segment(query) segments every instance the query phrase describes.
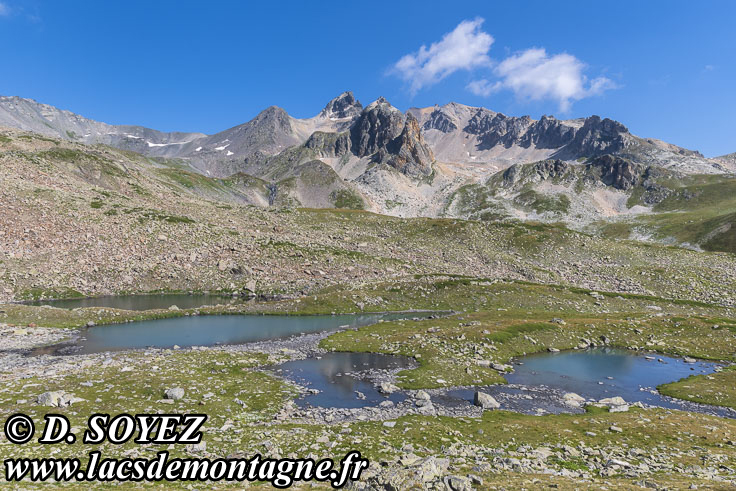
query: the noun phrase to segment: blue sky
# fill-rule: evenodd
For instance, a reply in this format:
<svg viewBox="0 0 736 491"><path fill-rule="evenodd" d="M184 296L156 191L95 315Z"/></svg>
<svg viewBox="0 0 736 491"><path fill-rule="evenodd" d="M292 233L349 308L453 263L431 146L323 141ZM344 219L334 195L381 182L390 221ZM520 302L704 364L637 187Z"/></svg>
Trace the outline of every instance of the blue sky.
<svg viewBox="0 0 736 491"><path fill-rule="evenodd" d="M661 139L714 156L736 151L736 28L736 1L629 1L435 2L298 2L76 1L0 0L0 94L28 97L113 124L138 124L162 130L216 132L249 120L268 105L279 105L296 117L311 117L340 92L351 89L365 105L381 95L401 109L456 101L518 116L550 114L567 118L597 114L619 120L639 135Z"/></svg>

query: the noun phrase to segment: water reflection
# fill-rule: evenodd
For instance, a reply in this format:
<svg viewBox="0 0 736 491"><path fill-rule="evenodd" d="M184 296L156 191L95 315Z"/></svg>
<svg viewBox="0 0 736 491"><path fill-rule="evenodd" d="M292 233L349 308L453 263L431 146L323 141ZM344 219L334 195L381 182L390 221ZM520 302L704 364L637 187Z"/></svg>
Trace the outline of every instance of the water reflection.
<svg viewBox="0 0 736 491"><path fill-rule="evenodd" d="M391 320L434 315L434 313L418 313L360 314L305 316L264 315L220 315L190 316L93 327L82 331L81 336L74 344L73 349L74 354L81 354L151 347L170 348L176 345L181 347L218 345L223 344L238 344L286 338L294 335L337 330L344 327L356 328L373 324L381 320ZM59 345L54 348L66 350L67 346ZM34 354L49 353L47 349Z"/></svg>
<svg viewBox="0 0 736 491"><path fill-rule="evenodd" d="M406 368L414 366L412 360L406 357L368 353L327 353L319 359L313 358L285 363L274 368L276 372L310 389L317 389L319 393L307 395L296 402L301 406L309 405L324 407L353 408L376 405L385 400L399 402L405 399L405 395L397 393L386 395L379 393L373 383L364 379L369 369L388 370Z"/></svg>
<svg viewBox="0 0 736 491"><path fill-rule="evenodd" d="M661 396L655 390L658 385L676 381L694 374L706 374L714 372L717 364L709 362L685 363L682 359L663 356L648 357L638 353L625 350L609 349L595 349L591 350L553 353L523 357L519 361L523 363L515 366L514 372L505 376L509 383L532 386L542 385L567 392L574 392L584 397L598 400L607 397L621 396L628 402L640 402L665 407L677 407Z"/></svg>

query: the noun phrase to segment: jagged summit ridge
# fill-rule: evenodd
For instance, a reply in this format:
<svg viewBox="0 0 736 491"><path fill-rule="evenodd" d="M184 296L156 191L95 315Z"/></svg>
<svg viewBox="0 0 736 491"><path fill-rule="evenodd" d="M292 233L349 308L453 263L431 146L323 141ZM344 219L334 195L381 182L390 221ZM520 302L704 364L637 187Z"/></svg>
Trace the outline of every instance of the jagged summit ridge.
<svg viewBox="0 0 736 491"><path fill-rule="evenodd" d="M346 91L330 101L320 113L319 116L325 118L344 119L357 117L362 112L363 106L353 95L352 91Z"/></svg>
<svg viewBox="0 0 736 491"><path fill-rule="evenodd" d="M731 159L710 160L695 152L655 140L636 137L621 123L597 116L562 121L548 115L535 120L528 116L510 116L487 109L452 102L445 105L410 109L405 114L381 96L365 108L349 90L333 98L315 117L303 119L293 118L282 108L272 105L247 122L213 135L197 133L165 133L138 126L114 126L99 122L31 100L14 97L0 97L0 124L85 143L101 143L149 155L181 159L204 175L226 177L240 172L265 171L266 160L302 145L314 152L311 157L330 159L341 158L341 162L331 162L343 178L352 180L369 170L370 163L386 164L413 179L428 175L435 163L442 163L455 180L467 175L472 179L480 179L513 165L550 159L559 159L571 162L607 154L619 156L643 165L654 165L684 173L723 173L734 167Z"/></svg>

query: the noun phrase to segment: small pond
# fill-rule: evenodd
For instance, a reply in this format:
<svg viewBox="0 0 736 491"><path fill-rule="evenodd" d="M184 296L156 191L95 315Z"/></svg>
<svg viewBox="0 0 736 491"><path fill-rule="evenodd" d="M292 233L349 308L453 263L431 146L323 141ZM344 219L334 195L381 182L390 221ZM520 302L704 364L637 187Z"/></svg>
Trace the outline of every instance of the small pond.
<svg viewBox="0 0 736 491"><path fill-rule="evenodd" d="M692 375L713 373L718 364L709 362L686 363L683 359L659 355L645 354L619 349L601 348L582 351L570 351L527 356L519 360L524 364L514 366L514 372L506 376L509 383L523 385L541 385L568 392L574 392L584 397L598 400L616 396L620 396L628 402L640 402L665 407L675 407L669 405L667 400L656 392L656 387L661 384L673 382Z"/></svg>
<svg viewBox="0 0 736 491"><path fill-rule="evenodd" d="M713 373L719 364L703 361L687 364L684 359L620 349L599 348L581 351L568 351L529 355L515 360L513 373L505 375L510 387L494 386L484 390L494 396L506 394L513 387L549 389L559 394L574 392L591 401L620 396L628 403L640 402L648 405L674 409L698 410L697 405L662 396L655 390L658 385L669 383L694 375ZM448 395L471 401L475 390L462 389L450 391ZM735 417L730 410L723 408L712 408L707 412L726 416ZM556 412L552 406L549 412Z"/></svg>
<svg viewBox="0 0 736 491"><path fill-rule="evenodd" d="M331 352L320 357L288 362L273 368L276 373L319 392L307 395L297 400L299 406L309 405L323 407L352 408L376 405L385 400L399 402L407 398L403 393L381 395L370 380L371 370L392 370L412 367L417 365L408 357L366 353L353 353Z"/></svg>
<svg viewBox="0 0 736 491"><path fill-rule="evenodd" d="M437 314L430 312L351 314L341 315L210 315L188 316L91 327L80 331L80 337L73 342L39 350L36 354L59 352L66 353L83 354L152 347L161 348L222 345L248 343L288 338L295 335L334 331L343 328L355 328L370 325L382 320L392 320L419 317L427 317Z"/></svg>
<svg viewBox="0 0 736 491"><path fill-rule="evenodd" d="M130 295L90 297L71 299L49 300L30 301L25 304L39 306L46 305L64 309L70 309L92 307L102 307L136 311L140 311L156 309L167 309L174 305L181 309L197 308L206 305L229 304L241 303L248 300L244 298L210 294L146 294L144 295Z"/></svg>

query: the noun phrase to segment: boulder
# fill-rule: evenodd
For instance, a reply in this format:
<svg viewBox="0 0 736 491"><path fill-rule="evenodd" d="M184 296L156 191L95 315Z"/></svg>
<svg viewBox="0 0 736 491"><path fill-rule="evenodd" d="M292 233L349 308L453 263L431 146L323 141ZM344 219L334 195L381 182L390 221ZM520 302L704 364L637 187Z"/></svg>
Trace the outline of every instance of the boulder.
<svg viewBox="0 0 736 491"><path fill-rule="evenodd" d="M473 488L471 479L461 476L455 475L450 476L446 476L443 480L447 490L455 491L472 491Z"/></svg>
<svg viewBox="0 0 736 491"><path fill-rule="evenodd" d="M175 400L179 400L184 398L185 392L183 388L177 388L171 388L166 390L165 393L165 397L168 399Z"/></svg>
<svg viewBox="0 0 736 491"><path fill-rule="evenodd" d="M564 403L569 406L575 407L579 407L585 402L585 398L575 393L570 392L563 395L563 399Z"/></svg>
<svg viewBox="0 0 736 491"><path fill-rule="evenodd" d="M509 365L497 363L493 363L492 362L491 367L495 370L503 372L512 370L512 367Z"/></svg>
<svg viewBox="0 0 736 491"><path fill-rule="evenodd" d="M397 386L391 383L387 382L384 382L380 384L379 388L379 392L383 394L390 394L396 392L400 390Z"/></svg>
<svg viewBox="0 0 736 491"><path fill-rule="evenodd" d="M37 397L37 403L40 405L55 407L63 407L70 406L75 403L84 401L85 400L63 391L50 391L42 394Z"/></svg>
<svg viewBox="0 0 736 491"><path fill-rule="evenodd" d="M64 392L51 391L40 394L37 398L37 403L40 405L58 407L61 405L61 401L64 395Z"/></svg>
<svg viewBox="0 0 736 491"><path fill-rule="evenodd" d="M415 397L418 400L424 400L429 401L431 398L429 394L425 391L424 390L420 390L416 392Z"/></svg>
<svg viewBox="0 0 736 491"><path fill-rule="evenodd" d="M500 404L491 395L478 391L476 391L474 395L474 405L481 407L485 410L487 409L491 410L500 408Z"/></svg>
<svg viewBox="0 0 736 491"><path fill-rule="evenodd" d="M602 399L598 401L598 405L599 404L607 406L616 406L625 405L627 404L625 400L621 397L619 396L614 396L616 397L606 398Z"/></svg>
<svg viewBox="0 0 736 491"><path fill-rule="evenodd" d="M443 458L438 458L431 456L420 462L415 468L416 477L422 482L429 482L439 477L447 471L450 463L449 459Z"/></svg>

